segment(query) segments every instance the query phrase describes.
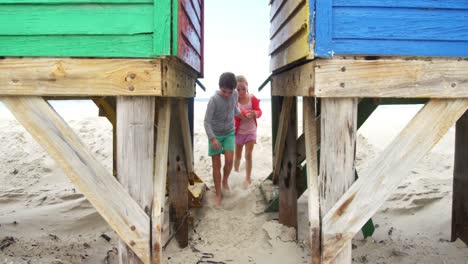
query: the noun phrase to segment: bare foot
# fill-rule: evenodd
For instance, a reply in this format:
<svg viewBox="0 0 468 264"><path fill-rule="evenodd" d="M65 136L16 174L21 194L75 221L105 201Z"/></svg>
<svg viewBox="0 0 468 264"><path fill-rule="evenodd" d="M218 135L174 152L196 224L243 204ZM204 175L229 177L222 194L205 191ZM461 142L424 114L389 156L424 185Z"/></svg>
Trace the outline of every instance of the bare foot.
<svg viewBox="0 0 468 264"><path fill-rule="evenodd" d="M247 181L247 178L244 182L244 187L246 188L250 186L251 185L251 181L249 178Z"/></svg>
<svg viewBox="0 0 468 264"><path fill-rule="evenodd" d="M240 168L240 161L235 161L234 164L234 171L239 172L240 171L239 166Z"/></svg>
<svg viewBox="0 0 468 264"><path fill-rule="evenodd" d="M215 200L215 206L216 208L220 208L221 207L222 197L221 195L216 195Z"/></svg>
<svg viewBox="0 0 468 264"><path fill-rule="evenodd" d="M230 188L227 182L223 182L223 189L228 190L230 190Z"/></svg>

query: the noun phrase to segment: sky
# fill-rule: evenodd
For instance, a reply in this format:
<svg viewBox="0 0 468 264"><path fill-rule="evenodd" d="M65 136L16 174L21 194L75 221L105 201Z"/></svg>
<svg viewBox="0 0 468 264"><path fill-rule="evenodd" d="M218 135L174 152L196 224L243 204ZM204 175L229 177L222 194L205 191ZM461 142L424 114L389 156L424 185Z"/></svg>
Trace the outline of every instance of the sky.
<svg viewBox="0 0 468 264"><path fill-rule="evenodd" d="M270 9L267 1L263 0L205 0L204 4L205 12L205 31L204 42L205 48L204 67L204 78L199 80L206 86L207 92L197 89L197 97L210 97L218 87L218 79L220 74L226 71L230 71L238 75L240 74L245 76L249 83L249 91L258 97L263 98L270 98L270 90L267 86L260 93L256 90L266 78L270 75L268 50L269 46L269 13Z"/></svg>

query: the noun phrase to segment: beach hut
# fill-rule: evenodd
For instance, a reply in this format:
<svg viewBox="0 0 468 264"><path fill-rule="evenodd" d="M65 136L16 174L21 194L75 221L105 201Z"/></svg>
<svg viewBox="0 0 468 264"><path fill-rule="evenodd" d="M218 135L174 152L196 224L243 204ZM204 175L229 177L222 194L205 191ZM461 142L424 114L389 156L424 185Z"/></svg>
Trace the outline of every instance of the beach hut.
<svg viewBox="0 0 468 264"><path fill-rule="evenodd" d="M468 197L464 191L468 186L467 150L468 146L468 86L466 81L468 74L468 2L439 0L270 0L270 24L271 85L273 112L274 157L272 177L279 186L279 221L290 226L297 226L297 206L298 190L306 188L297 183L301 163L305 158L307 165L307 187L309 191L310 250L312 263L351 263L351 240L408 173L414 163L425 155L452 126L456 124L452 233L452 240L459 238L468 243ZM403 104L424 103L425 105L378 158L356 181L354 161L357 129L379 104ZM304 133L298 140L297 133L296 100L297 96L303 96Z"/></svg>
<svg viewBox="0 0 468 264"><path fill-rule="evenodd" d="M120 263L161 263L161 237L166 188L166 173L170 176L168 189L173 226L178 230L176 238L181 246L187 245L188 233L187 217L189 196L187 186L194 181L192 147L190 135L189 100L195 96L195 82L203 73L203 0L0 0L0 99L20 122L56 161L91 203L121 238ZM108 173L72 130L47 102L48 99L92 99L114 126L116 177Z"/></svg>

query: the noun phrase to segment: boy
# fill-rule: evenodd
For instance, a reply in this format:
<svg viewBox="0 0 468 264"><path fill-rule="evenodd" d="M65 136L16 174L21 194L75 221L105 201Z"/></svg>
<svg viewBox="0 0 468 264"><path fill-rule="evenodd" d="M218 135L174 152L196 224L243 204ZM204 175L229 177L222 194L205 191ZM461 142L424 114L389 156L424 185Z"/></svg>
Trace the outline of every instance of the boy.
<svg viewBox="0 0 468 264"><path fill-rule="evenodd" d="M216 194L215 204L220 207L222 198L221 191L221 154L225 155L225 163L223 171L222 185L224 189L229 189L228 178L231 172L233 164L233 159L235 144L235 136L234 116L241 116L237 107L238 95L236 89L237 82L234 74L230 72L224 72L219 79L219 89L210 99L207 108L204 121L204 125L209 141L209 154L212 158L212 171Z"/></svg>

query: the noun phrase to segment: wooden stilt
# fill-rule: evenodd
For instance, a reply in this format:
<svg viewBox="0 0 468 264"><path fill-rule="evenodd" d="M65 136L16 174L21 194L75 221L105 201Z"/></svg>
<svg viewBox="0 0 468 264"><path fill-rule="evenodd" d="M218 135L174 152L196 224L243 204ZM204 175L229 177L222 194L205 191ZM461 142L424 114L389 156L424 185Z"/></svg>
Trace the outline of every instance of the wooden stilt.
<svg viewBox="0 0 468 264"><path fill-rule="evenodd" d="M273 183L277 184L284 153L285 143L289 126L288 124L291 120L290 121L290 116L292 112L293 97L285 97L283 100L279 121L274 150L273 171ZM297 118L295 118L297 123ZM296 110L293 112L296 113Z"/></svg>
<svg viewBox="0 0 468 264"><path fill-rule="evenodd" d="M454 174L453 195L452 218L452 241L455 241L458 237L468 245L468 193L465 191L468 190L468 110L458 121L456 125L455 154Z"/></svg>
<svg viewBox="0 0 468 264"><path fill-rule="evenodd" d="M331 263L336 255L343 249L347 250L347 246L353 237L387 199L409 172L413 165L429 151L468 108L468 99L432 99L410 122L391 144L386 148L373 164L363 171L362 175L322 219L322 252L324 263ZM325 159L322 155L321 160Z"/></svg>
<svg viewBox="0 0 468 264"><path fill-rule="evenodd" d="M153 194L153 188L152 184L153 180L154 138L154 123L155 101L155 97L117 97L117 178L122 185L148 215L151 213L151 206ZM119 251L120 263L142 263L124 243L120 243Z"/></svg>
<svg viewBox="0 0 468 264"><path fill-rule="evenodd" d="M352 184L355 178L355 169L354 165L357 122L357 99L351 99L347 98L343 99L327 98L323 98L321 102L321 141L320 174L319 178L320 192L321 215L325 215ZM341 253L332 263L341 264L348 264L352 262L351 253L351 243L347 243ZM322 224L322 252L328 249L324 243L324 230ZM322 261L328 261L323 258L323 253L322 253Z"/></svg>
<svg viewBox="0 0 468 264"><path fill-rule="evenodd" d="M168 158L168 152L170 128L171 116L171 99L167 98L158 97L158 114L156 146L156 152L154 164L154 170L153 189L154 191L152 207L151 235L152 251L152 264L160 264L162 259L161 255L162 247L162 228L164 220L164 210L166 191L167 168Z"/></svg>
<svg viewBox="0 0 468 264"><path fill-rule="evenodd" d="M169 189L169 203L170 209L169 214L172 228L172 232L176 232L175 237L180 247L182 248L188 246L188 215L189 211L188 204L188 192L187 188L188 184L188 173L186 167L186 163L183 139L181 128L180 114L177 103L175 101L172 106L173 112L171 116L171 132L169 138L169 144L170 146L168 159L169 163L168 171Z"/></svg>
<svg viewBox="0 0 468 264"><path fill-rule="evenodd" d="M284 152L285 152L281 161L279 177L279 222L287 226L297 228L297 201L296 176L296 149L297 127L297 111L296 98L292 97L285 99L286 104L284 105L282 110L279 130L287 131L284 137L286 142L284 143L280 141L276 143L279 145L283 145ZM275 154L278 155L279 151ZM287 129L283 127L288 127Z"/></svg>
<svg viewBox="0 0 468 264"><path fill-rule="evenodd" d="M182 135L182 139L185 153L186 166L189 176L189 181L193 186L195 175L194 169L193 152L191 134L188 109L188 100L184 99L179 99L177 103L178 105L178 110L180 123L180 127Z"/></svg>
<svg viewBox="0 0 468 264"><path fill-rule="evenodd" d="M97 160L85 146L74 132L52 108L49 104L39 97L0 97L3 102L18 120L31 134L36 140L51 156L64 171L65 173L96 209L99 213L116 232L122 240L126 242L144 263L149 263L149 233L150 219L133 199L117 181Z"/></svg>
<svg viewBox="0 0 468 264"><path fill-rule="evenodd" d="M303 103L304 129L305 149L307 168L308 200L309 226L309 232L311 259L311 264L320 264L321 260L320 221L320 204L319 197L318 174L318 159L317 155L318 141L317 129L318 123L316 120L315 107L315 99L311 97L303 97Z"/></svg>

